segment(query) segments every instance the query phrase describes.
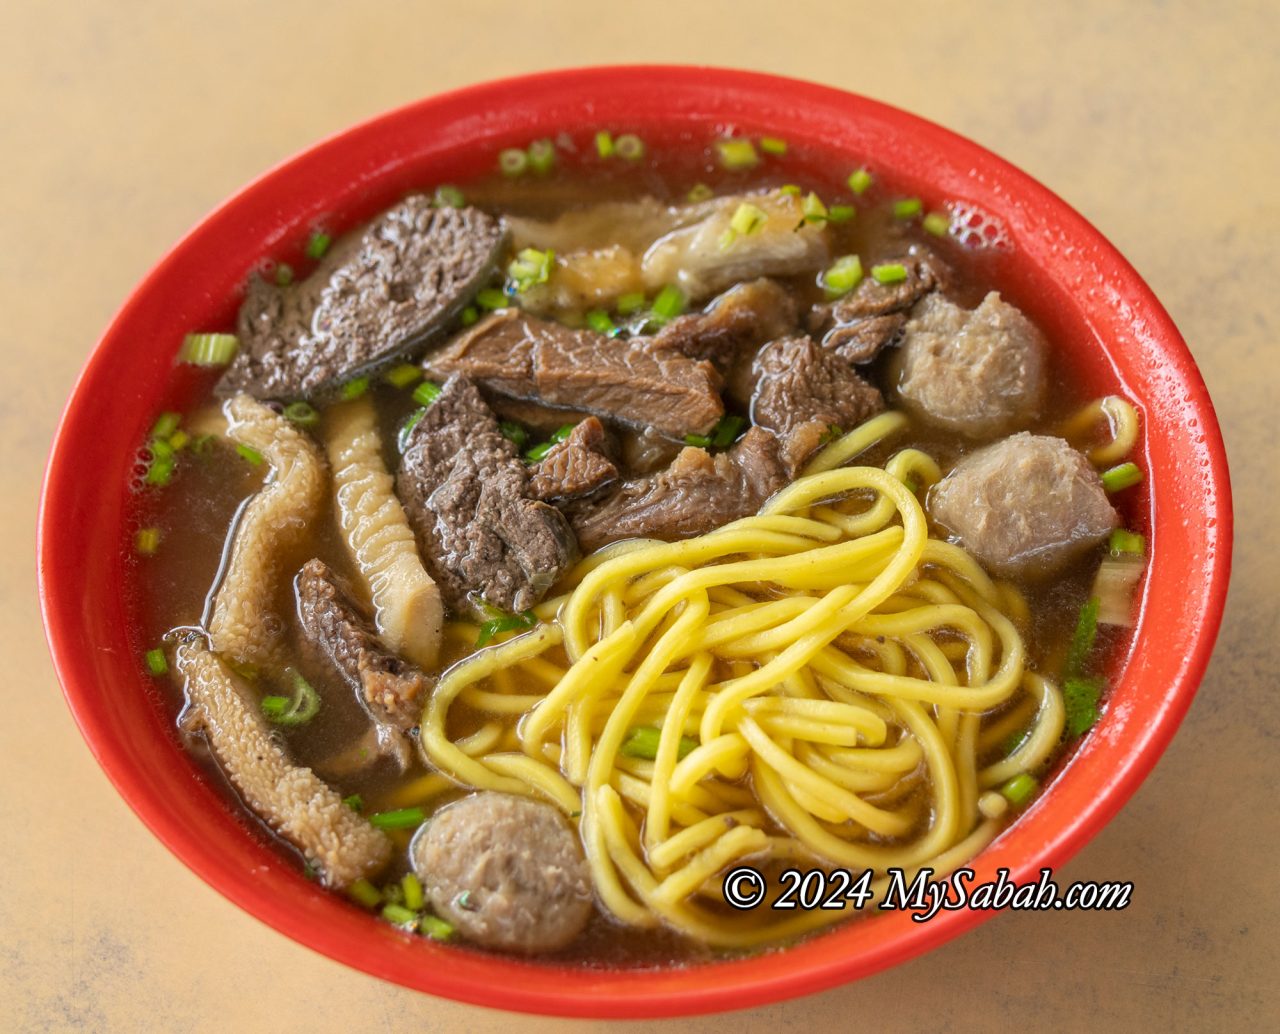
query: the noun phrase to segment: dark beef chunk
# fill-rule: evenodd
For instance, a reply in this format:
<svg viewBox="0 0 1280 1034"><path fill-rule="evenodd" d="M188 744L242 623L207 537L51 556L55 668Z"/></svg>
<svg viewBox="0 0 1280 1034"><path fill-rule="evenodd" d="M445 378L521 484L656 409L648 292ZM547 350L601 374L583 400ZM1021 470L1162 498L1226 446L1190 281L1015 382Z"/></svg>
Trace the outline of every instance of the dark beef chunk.
<svg viewBox="0 0 1280 1034"><path fill-rule="evenodd" d="M590 496L618 479L620 473L608 455L608 444L604 428L598 418L591 416L579 423L565 440L554 445L534 469L530 482L530 493L536 498L551 502L561 502Z"/></svg>
<svg viewBox="0 0 1280 1034"><path fill-rule="evenodd" d="M752 400L752 416L755 423L784 435L801 424L814 421L849 429L883 409L884 405L880 392L861 378L846 361L819 346L807 337L794 337L773 342L761 349L753 365L756 385Z"/></svg>
<svg viewBox="0 0 1280 1034"><path fill-rule="evenodd" d="M765 500L789 481L776 436L754 426L728 451L713 456L701 448L684 448L668 468L654 475L625 482L616 492L600 501L572 508L570 519L584 550L592 550L613 541L636 536L675 540L701 534L736 519L756 513Z"/></svg>
<svg viewBox="0 0 1280 1034"><path fill-rule="evenodd" d="M712 365L669 351L651 353L645 339L622 341L588 330L577 330L512 309L500 311L454 339L446 348L427 357L424 366L435 377L463 374L488 390L549 405L579 409L641 428L651 427L674 437L709 431L724 413L718 391L720 379Z"/></svg>
<svg viewBox="0 0 1280 1034"><path fill-rule="evenodd" d="M808 317L809 330L820 335L823 347L851 363L868 363L887 345L896 340L904 328L909 311L921 299L933 291L944 288L950 276L939 258L920 246L916 246L901 256L882 261L901 263L907 270L907 279L891 284L880 284L868 273L853 291L836 300L814 306Z"/></svg>
<svg viewBox="0 0 1280 1034"><path fill-rule="evenodd" d="M811 420L796 425L782 438L781 455L789 476L793 479L797 477L807 462L826 444L833 438L832 425L822 420Z"/></svg>
<svg viewBox="0 0 1280 1034"><path fill-rule="evenodd" d="M281 289L255 276L240 311L237 328L242 347L217 388L222 395L245 391L257 397L308 397L327 394L343 381L371 372L419 349L454 318L490 274L507 237L502 222L474 208L433 208L428 197L412 196L382 214L363 231L345 237L308 279Z"/></svg>
<svg viewBox="0 0 1280 1034"><path fill-rule="evenodd" d="M531 496L528 472L513 443L501 434L496 420L471 381L454 375L408 436L397 479L397 490L428 567L449 606L462 611L477 611L479 599L506 611L519 612L535 604L576 557L574 538L561 512Z"/></svg>

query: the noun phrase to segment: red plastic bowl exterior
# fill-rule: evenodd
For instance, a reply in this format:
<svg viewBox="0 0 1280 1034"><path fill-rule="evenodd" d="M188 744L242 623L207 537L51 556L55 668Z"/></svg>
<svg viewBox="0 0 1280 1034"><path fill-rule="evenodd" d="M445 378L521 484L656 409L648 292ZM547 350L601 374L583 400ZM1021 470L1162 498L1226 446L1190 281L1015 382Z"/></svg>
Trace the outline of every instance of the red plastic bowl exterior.
<svg viewBox="0 0 1280 1034"><path fill-rule="evenodd" d="M1098 384L1119 384L1141 404L1144 432L1140 460L1148 474L1134 501L1151 533L1151 560L1135 642L1104 718L1034 806L973 863L980 880L1006 866L1019 882L1064 863L1116 813L1155 764L1186 712L1208 661L1224 605L1229 572L1232 522L1227 464L1211 401L1183 340L1152 292L1119 253L1075 211L1038 183L981 147L900 110L834 89L773 76L704 68L619 66L533 75L471 87L412 104L332 137L265 174L207 217L168 253L131 294L88 359L56 431L41 502L38 539L40 597L55 667L74 716L104 771L147 826L188 866L237 905L295 940L370 974L438 995L492 1007L572 1016L647 1017L740 1008L829 988L906 960L980 923L989 912L945 912L923 925L898 912L865 917L786 950L735 961L656 971L591 971L490 956L405 936L305 880L236 817L178 746L158 688L148 682L128 637L126 483L136 449L158 410L190 402L174 384L171 359L185 331L229 323L238 287L262 256L285 252L324 216L339 229L381 208L410 188L466 179L490 168L498 149L567 130L584 143L596 127L634 129L657 147L704 140L716 129L785 136L795 146L823 149L854 167L865 162L932 204L963 198L1002 220L1020 262L1011 266L1012 290Z"/></svg>

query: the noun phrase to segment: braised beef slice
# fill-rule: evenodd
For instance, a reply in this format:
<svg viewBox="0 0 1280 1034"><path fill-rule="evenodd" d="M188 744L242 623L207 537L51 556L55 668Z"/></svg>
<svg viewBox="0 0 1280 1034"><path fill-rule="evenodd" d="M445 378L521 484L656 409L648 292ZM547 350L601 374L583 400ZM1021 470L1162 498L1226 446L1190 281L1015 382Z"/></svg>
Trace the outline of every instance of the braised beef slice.
<svg viewBox="0 0 1280 1034"><path fill-rule="evenodd" d="M559 510L531 496L528 472L513 443L500 433L496 419L471 381L455 374L409 434L397 479L397 489L429 570L441 588L445 601L456 610L477 611L481 600L506 611L519 612L535 604L577 556L573 534Z"/></svg>
<svg viewBox="0 0 1280 1034"><path fill-rule="evenodd" d="M239 352L217 388L227 396L243 390L257 397L293 398L323 396L345 381L368 373L419 350L448 325L490 275L507 235L502 222L474 208L434 208L428 198L415 194L383 213L363 230L346 236L306 280L282 288L254 276L238 317Z"/></svg>
<svg viewBox="0 0 1280 1034"><path fill-rule="evenodd" d="M378 640L371 623L325 563L313 558L302 567L295 581L298 613L303 631L307 638L362 695L363 700L377 722L405 730L417 725L430 682L420 670L385 649Z"/></svg>
<svg viewBox="0 0 1280 1034"><path fill-rule="evenodd" d="M883 285L869 275L865 276L854 290L838 299L814 306L807 317L810 332L821 336L821 345L851 363L868 363L886 346L898 338L905 325L909 311L924 296L937 289L944 289L950 274L937 256L920 246L913 246L906 254L882 261L902 264L908 273L905 280Z"/></svg>
<svg viewBox="0 0 1280 1034"><path fill-rule="evenodd" d="M883 409L884 403L879 391L860 377L847 362L819 346L808 337L793 337L773 342L761 349L754 363L755 389L752 399L752 417L756 424L784 434L801 424L813 421L848 429Z"/></svg>
<svg viewBox="0 0 1280 1034"><path fill-rule="evenodd" d="M604 428L598 418L591 416L577 424L565 440L554 445L534 469L530 482L530 493L536 498L551 502L561 502L588 497L618 479L619 471L608 455L609 447Z"/></svg>
<svg viewBox="0 0 1280 1034"><path fill-rule="evenodd" d="M756 513L765 500L789 481L776 436L754 426L727 452L712 455L700 448L684 448L668 468L654 475L625 482L615 493L600 501L570 508L570 520L584 550L591 550L615 540L637 536L674 540L701 534L736 519Z"/></svg>
<svg viewBox="0 0 1280 1034"><path fill-rule="evenodd" d="M625 342L588 330L577 330L512 309L493 314L426 359L423 366L435 377L463 374L487 390L549 405L579 409L641 428L652 427L673 437L707 433L723 414L719 377L711 364L670 351L651 353L644 338Z"/></svg>
<svg viewBox="0 0 1280 1034"><path fill-rule="evenodd" d="M506 396L492 391L482 391L482 395L492 411L500 420L511 421L533 432L535 436L546 437L567 424L576 424L591 415L581 410L551 407L538 402Z"/></svg>

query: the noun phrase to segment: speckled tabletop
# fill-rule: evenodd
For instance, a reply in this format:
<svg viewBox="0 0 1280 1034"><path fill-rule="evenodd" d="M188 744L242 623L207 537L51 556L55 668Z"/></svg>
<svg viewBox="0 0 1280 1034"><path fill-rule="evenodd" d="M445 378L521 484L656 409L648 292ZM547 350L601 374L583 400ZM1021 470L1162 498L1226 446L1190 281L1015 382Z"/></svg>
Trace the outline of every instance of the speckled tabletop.
<svg viewBox="0 0 1280 1034"><path fill-rule="evenodd" d="M126 292L186 227L257 172L318 138L383 109L449 87L519 71L617 60L726 64L805 77L867 94L932 118L990 147L1054 188L1109 236L1152 284L1187 337L1219 409L1233 469L1237 522L1236 571L1219 645L1195 706L1164 760L1127 808L1060 874L1062 878L1134 880L1133 905L1121 914L1005 914L931 955L854 985L751 1012L677 1022L681 1032L866 1028L893 1030L1280 1030L1280 956L1274 754L1280 731L1276 586L1280 584L1276 413L1280 320L1273 283L1280 263L1280 57L1280 5L1261 3L1115 2L871 5L738 0L733 9L685 2L494 4L236 2L44 4L19 0L0 15L0 151L6 188L0 208L0 338L5 365L1 400L0 651L6 670L0 740L0 1031L474 1031L603 1029L608 1025L517 1017L432 999L350 971L274 933L208 889L150 836L99 772L63 705L42 640L34 588L33 536L37 486L57 415L89 348Z"/></svg>

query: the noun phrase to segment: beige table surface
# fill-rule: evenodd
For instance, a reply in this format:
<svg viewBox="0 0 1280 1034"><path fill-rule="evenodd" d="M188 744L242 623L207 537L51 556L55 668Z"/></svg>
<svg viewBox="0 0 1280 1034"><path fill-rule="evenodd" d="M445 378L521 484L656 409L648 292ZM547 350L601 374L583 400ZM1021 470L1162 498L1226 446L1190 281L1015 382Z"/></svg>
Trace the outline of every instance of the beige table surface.
<svg viewBox="0 0 1280 1034"><path fill-rule="evenodd" d="M1009 914L917 961L852 986L747 1013L680 1021L681 1032L813 1030L1280 1030L1277 788L1280 526L1276 519L1277 270L1280 265L1280 7L1278 3L1009 3L1001 5L783 2L499 5L480 0L449 4L76 2L6 5L0 19L0 346L0 463L0 662L4 666L0 734L0 1031L215 1031L242 1032L584 1030L608 1026L512 1016L436 1000L349 971L274 933L208 889L162 848L117 797L90 757L61 700L43 642L34 593L33 536L37 486L56 416L87 351L123 296L170 243L225 195L280 158L349 123L433 91L510 73L575 64L641 60L735 65L807 77L874 96L939 121L985 144L1052 186L1111 238L1152 284L1188 338L1219 408L1236 480L1237 568L1219 646L1196 704L1170 751L1133 801L1060 875L1068 879L1133 879L1134 903L1124 914Z"/></svg>

